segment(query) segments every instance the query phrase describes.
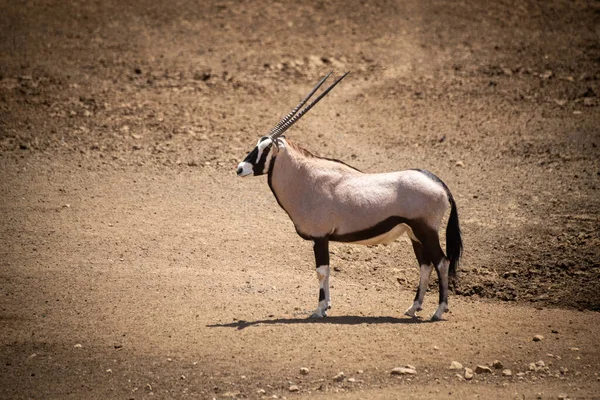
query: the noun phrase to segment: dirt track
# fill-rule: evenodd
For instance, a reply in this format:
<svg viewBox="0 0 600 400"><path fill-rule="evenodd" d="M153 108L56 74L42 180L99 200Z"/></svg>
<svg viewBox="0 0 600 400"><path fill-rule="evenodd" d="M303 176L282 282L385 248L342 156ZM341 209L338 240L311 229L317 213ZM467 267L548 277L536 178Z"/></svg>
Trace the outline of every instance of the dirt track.
<svg viewBox="0 0 600 400"><path fill-rule="evenodd" d="M209 2L199 5L185 0L174 2L139 2L129 7L117 2L6 2L0 5L0 321L0 398L239 398L284 397L361 398L515 398L600 397L597 327L600 323L600 110L600 5L593 1L499 2L486 6L477 2L307 2L301 5L276 2ZM352 72L343 83L289 132L287 137L319 155L341 159L367 172L425 167L445 180L457 200L466 247L458 285L450 298L451 313L439 324L403 318L418 281L418 269L409 244L404 239L385 247L332 246L332 317L316 322L305 319L318 300L311 245L299 238L262 178L235 178L235 166L264 134L329 70ZM472 369L498 359L513 375L478 373L468 382L447 367L455 360ZM432 282L423 316L435 311L436 282ZM391 376L393 367L415 365L416 376ZM332 378L342 370L348 378L339 383ZM545 365L532 372L529 364L542 360Z"/></svg>

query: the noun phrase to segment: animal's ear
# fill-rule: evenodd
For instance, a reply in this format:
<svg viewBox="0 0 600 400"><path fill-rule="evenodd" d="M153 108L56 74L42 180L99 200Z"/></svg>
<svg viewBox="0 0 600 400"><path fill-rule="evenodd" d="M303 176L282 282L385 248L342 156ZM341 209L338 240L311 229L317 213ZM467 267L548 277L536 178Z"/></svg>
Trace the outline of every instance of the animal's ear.
<svg viewBox="0 0 600 400"><path fill-rule="evenodd" d="M280 139L285 138L282 136L278 138L277 138L273 141L272 152L273 150L273 155L277 154L277 153L280 149L285 148L285 144L283 140Z"/></svg>

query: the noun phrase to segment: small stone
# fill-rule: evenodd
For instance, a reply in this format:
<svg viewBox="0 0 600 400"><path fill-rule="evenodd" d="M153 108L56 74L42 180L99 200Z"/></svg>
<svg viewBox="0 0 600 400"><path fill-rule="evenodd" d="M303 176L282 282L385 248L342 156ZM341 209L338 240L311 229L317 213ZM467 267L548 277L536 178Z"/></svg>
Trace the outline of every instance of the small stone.
<svg viewBox="0 0 600 400"><path fill-rule="evenodd" d="M542 341L544 338L544 336L538 334L533 337L533 341L536 342Z"/></svg>
<svg viewBox="0 0 600 400"><path fill-rule="evenodd" d="M502 375L506 377L511 377L512 375L512 371L509 369L505 369L502 371Z"/></svg>
<svg viewBox="0 0 600 400"><path fill-rule="evenodd" d="M542 360L540 360L535 363L536 367L543 368L546 366L544 361Z"/></svg>
<svg viewBox="0 0 600 400"><path fill-rule="evenodd" d="M497 360L494 360L493 364L492 362L492 367L496 369L503 369L504 367L501 361Z"/></svg>
<svg viewBox="0 0 600 400"><path fill-rule="evenodd" d="M365 372L362 370L357 370L357 374L362 374Z"/></svg>
<svg viewBox="0 0 600 400"><path fill-rule="evenodd" d="M82 345L78 343L79 344L75 344L74 347L75 348L82 348L83 346Z"/></svg>
<svg viewBox="0 0 600 400"><path fill-rule="evenodd" d="M518 271L516 270L511 270L509 271L508 271L503 274L503 278L517 277L516 276L518 275Z"/></svg>
<svg viewBox="0 0 600 400"><path fill-rule="evenodd" d="M237 391L235 392L226 392L222 394L222 397L236 399L237 397L238 399L241 394L241 392Z"/></svg>
<svg viewBox="0 0 600 400"><path fill-rule="evenodd" d="M558 400L568 400L569 398L567 394L559 394L558 396Z"/></svg>
<svg viewBox="0 0 600 400"><path fill-rule="evenodd" d="M404 367L395 367L391 372L392 375L415 375L418 373L417 372L414 368Z"/></svg>
<svg viewBox="0 0 600 400"><path fill-rule="evenodd" d="M339 372L333 379L333 381L337 382L341 382L345 380L346 378L344 372Z"/></svg>
<svg viewBox="0 0 600 400"><path fill-rule="evenodd" d="M536 371L537 369L536 364L535 366L535 362L534 364L533 362L529 364L528 369L531 371Z"/></svg>
<svg viewBox="0 0 600 400"><path fill-rule="evenodd" d="M466 380L470 380L473 379L474 373L473 375L473 370L469 368L465 368L464 373L464 377Z"/></svg>
<svg viewBox="0 0 600 400"><path fill-rule="evenodd" d="M463 369L463 365L460 363L456 361L452 361L448 369L453 370L461 370Z"/></svg>
<svg viewBox="0 0 600 400"><path fill-rule="evenodd" d="M292 385L290 386L289 386L288 390L291 392L297 392L301 389L296 385Z"/></svg>
<svg viewBox="0 0 600 400"><path fill-rule="evenodd" d="M540 78L544 79L545 80L549 79L554 75L552 71L551 70L547 70L540 74Z"/></svg>
<svg viewBox="0 0 600 400"><path fill-rule="evenodd" d="M571 347L570 350L573 351L579 351L579 348L575 347Z"/></svg>
<svg viewBox="0 0 600 400"><path fill-rule="evenodd" d="M482 373L492 373L492 371L490 367L481 365L477 365L475 369L475 373L481 374Z"/></svg>
<svg viewBox="0 0 600 400"><path fill-rule="evenodd" d="M347 381L351 383L357 382L356 381L356 379L352 377L353 378L348 378L348 379Z"/></svg>
<svg viewBox="0 0 600 400"><path fill-rule="evenodd" d="M464 167L464 165L463 161L459 161L461 160L457 161L456 160L455 166L460 167Z"/></svg>
<svg viewBox="0 0 600 400"><path fill-rule="evenodd" d="M554 99L554 101L558 106L562 107L566 105L567 104L567 100L561 99Z"/></svg>
<svg viewBox="0 0 600 400"><path fill-rule="evenodd" d="M264 394L262 395L266 394L266 391L263 389L258 389L257 392L259 394Z"/></svg>
<svg viewBox="0 0 600 400"><path fill-rule="evenodd" d="M309 371L309 368L303 367L301 368L300 369L300 373L303 375L308 375Z"/></svg>

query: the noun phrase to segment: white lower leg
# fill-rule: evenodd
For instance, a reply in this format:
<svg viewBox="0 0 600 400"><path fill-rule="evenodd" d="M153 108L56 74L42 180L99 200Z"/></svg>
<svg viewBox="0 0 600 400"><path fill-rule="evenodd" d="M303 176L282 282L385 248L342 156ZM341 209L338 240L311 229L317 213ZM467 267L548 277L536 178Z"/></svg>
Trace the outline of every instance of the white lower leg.
<svg viewBox="0 0 600 400"><path fill-rule="evenodd" d="M441 320L443 313L448 311L448 271L449 263L447 259L443 259L437 269L438 270L440 298L439 305L436 311L432 317L432 320Z"/></svg>
<svg viewBox="0 0 600 400"><path fill-rule="evenodd" d="M426 292L428 287L430 275L433 269L432 265L421 265L420 272L420 281L417 295L415 300L413 304L404 314L408 316L415 317L417 311L421 311L424 298Z"/></svg>
<svg viewBox="0 0 600 400"><path fill-rule="evenodd" d="M324 284L325 295L327 310L331 308L330 290L329 281L329 273L330 269L328 265L327 272Z"/></svg>
<svg viewBox="0 0 600 400"><path fill-rule="evenodd" d="M446 302L443 302L439 304L438 308L434 314L431 318L432 320L437 321L441 320L443 313L448 311L449 310Z"/></svg>
<svg viewBox="0 0 600 400"><path fill-rule="evenodd" d="M311 316L311 318L322 318L327 316L327 310L330 306L329 293L329 276L330 270L329 265L324 265L317 268L317 274L319 282L319 302L317 308Z"/></svg>

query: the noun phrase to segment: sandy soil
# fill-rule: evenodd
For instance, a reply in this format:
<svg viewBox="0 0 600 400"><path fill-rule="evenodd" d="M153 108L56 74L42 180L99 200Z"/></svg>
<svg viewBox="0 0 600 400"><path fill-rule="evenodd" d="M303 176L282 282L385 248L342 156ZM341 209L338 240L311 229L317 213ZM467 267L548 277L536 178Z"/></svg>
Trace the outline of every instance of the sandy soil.
<svg viewBox="0 0 600 400"><path fill-rule="evenodd" d="M7 1L0 8L0 398L328 398L599 398L600 252L600 3L593 1L499 1L490 5L475 1L249 2L140 1L129 5L109 0L91 2ZM237 179L234 167L254 145L328 70L352 72L336 89L288 133L288 137L318 155L340 159L370 173L418 167L433 171L449 185L457 201L465 240L465 255L445 320L437 323L403 317L418 283L418 268L407 239L380 248L332 244L332 311L323 322L306 319L318 302L311 244L299 238L262 177ZM472 370L496 361L500 363L466 381L464 369L448 370L453 360ZM437 292L435 280L426 298L424 318L435 311ZM416 375L391 375L392 368L413 365Z"/></svg>

